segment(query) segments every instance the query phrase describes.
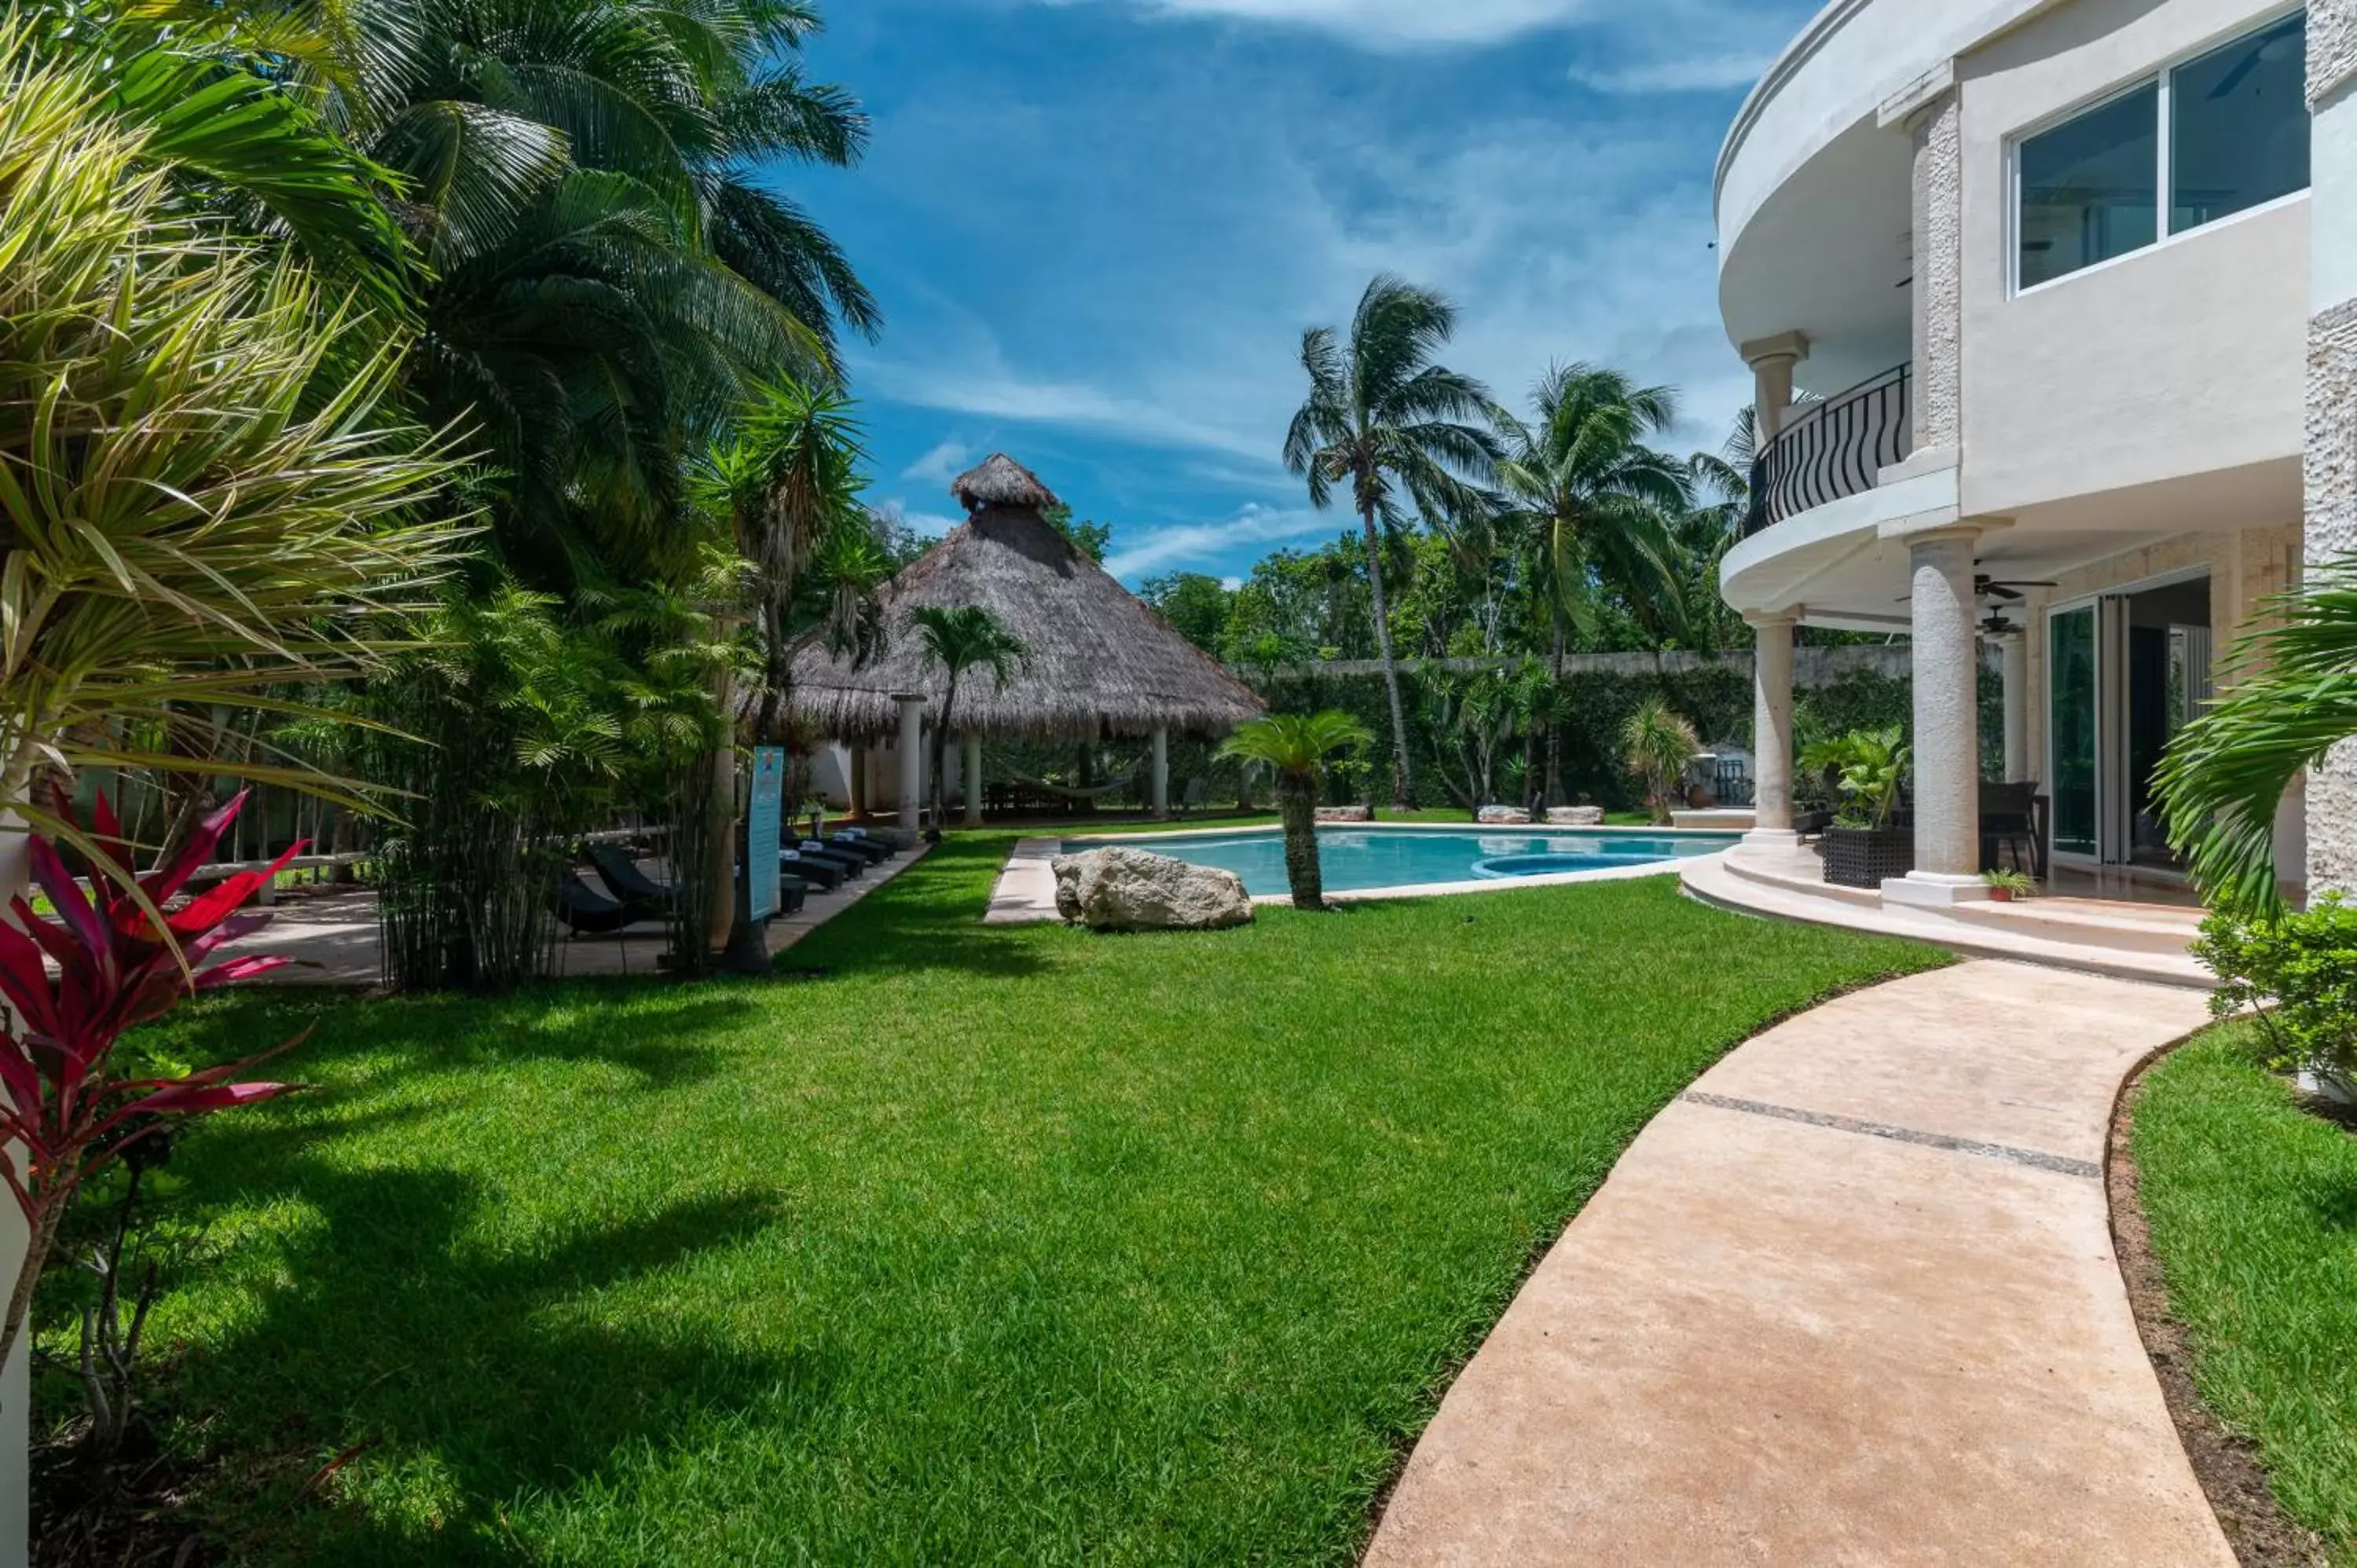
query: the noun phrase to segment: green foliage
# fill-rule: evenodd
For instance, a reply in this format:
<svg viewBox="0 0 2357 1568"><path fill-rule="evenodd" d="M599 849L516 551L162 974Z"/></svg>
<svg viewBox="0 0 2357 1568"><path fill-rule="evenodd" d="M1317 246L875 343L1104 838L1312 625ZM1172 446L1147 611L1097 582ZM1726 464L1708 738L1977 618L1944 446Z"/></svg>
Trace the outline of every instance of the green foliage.
<svg viewBox="0 0 2357 1568"><path fill-rule="evenodd" d="M1351 1563L1362 1550L1372 1508L1448 1382L1637 1132L1731 1046L1820 996L1939 961L1928 949L1713 912L1658 881L1395 903L1315 919L1271 909L1246 929L1144 941L980 920L1012 837L959 834L784 955L792 983L568 983L495 999L253 994L193 1007L163 1039L191 1061L317 1021L302 1069L318 1090L188 1142L171 1167L233 1251L157 1308L156 1342L183 1346L161 1428L231 1478L192 1507L252 1568L515 1562L693 1568L743 1563ZM44 1321L44 1349L71 1353L63 1302ZM332 1481L294 1500L320 1463L350 1451Z"/></svg>
<svg viewBox="0 0 2357 1568"><path fill-rule="evenodd" d="M1308 714L1278 714L1243 725L1227 738L1219 754L1225 758L1265 764L1279 773L1314 781L1320 777L1331 753L1362 748L1373 738L1368 726L1349 713L1329 709Z"/></svg>
<svg viewBox="0 0 2357 1568"><path fill-rule="evenodd" d="M1701 746L1692 723L1672 712L1658 696L1646 698L1623 724L1619 737L1624 768L1641 783L1656 825L1667 825L1680 801L1683 775Z"/></svg>
<svg viewBox="0 0 2357 1568"><path fill-rule="evenodd" d="M1875 731L1855 731L1835 739L1819 742L1801 751L1797 767L1806 773L1833 775L1842 801L1836 819L1845 827L1876 830L1889 827L1900 803L1912 757L1900 727L1894 725Z"/></svg>
<svg viewBox="0 0 2357 1568"><path fill-rule="evenodd" d="M1984 884L1995 890L2001 891L2017 900L2032 897L2039 892L2038 884L2032 876L2018 870L1995 869L1984 873L1982 878Z"/></svg>
<svg viewBox="0 0 2357 1568"><path fill-rule="evenodd" d="M1199 573L1178 573L1145 580L1140 585L1139 597L1157 610L1187 640L1215 657L1220 654L1226 638L1235 596L1219 579Z"/></svg>
<svg viewBox="0 0 2357 1568"><path fill-rule="evenodd" d="M2175 736L2156 775L2157 799L2173 848L2183 857L2197 885L2213 903L2264 911L2278 903L2274 854L2275 822L2285 790L2338 742L2357 733L2357 556L2313 567L2304 589L2269 602L2267 610L2282 618L2240 638L2219 667L2218 684L2222 695Z"/></svg>
<svg viewBox="0 0 2357 1568"><path fill-rule="evenodd" d="M1112 523L1075 520L1070 507L1060 504L1045 509L1042 515L1059 532L1092 561L1102 565L1109 552L1114 529Z"/></svg>
<svg viewBox="0 0 2357 1568"><path fill-rule="evenodd" d="M2193 951L2222 981L2212 998L2212 1010L2222 1017L2247 1013L2255 1021L2278 1069L2304 1069L2357 1084L2357 912L2334 894L2303 913L2276 908L2246 915L2222 909L2210 915Z"/></svg>

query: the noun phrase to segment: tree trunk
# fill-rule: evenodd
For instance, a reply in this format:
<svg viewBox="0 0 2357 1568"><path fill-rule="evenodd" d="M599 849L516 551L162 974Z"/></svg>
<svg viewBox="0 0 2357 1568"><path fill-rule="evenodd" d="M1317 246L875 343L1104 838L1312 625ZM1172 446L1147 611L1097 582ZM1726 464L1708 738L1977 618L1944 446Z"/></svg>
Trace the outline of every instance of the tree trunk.
<svg viewBox="0 0 2357 1568"><path fill-rule="evenodd" d="M950 744L951 725L957 689L956 676L952 672L948 681L940 718L935 729L931 789L933 833L937 837L943 832L946 821L944 783L947 750Z"/></svg>
<svg viewBox="0 0 2357 1568"><path fill-rule="evenodd" d="M1296 908L1314 912L1325 908L1315 822L1316 797L1314 783L1308 775L1280 771L1277 785L1284 832L1286 862L1289 889Z"/></svg>
<svg viewBox="0 0 2357 1568"><path fill-rule="evenodd" d="M1566 661L1566 633L1561 621L1557 618L1554 630L1550 677L1554 689L1550 695L1550 717L1546 726L1546 761L1543 805L1551 807L1567 803L1562 796L1560 725L1553 720L1552 702L1561 689Z"/></svg>
<svg viewBox="0 0 2357 1568"><path fill-rule="evenodd" d="M1363 540L1370 584L1372 617L1384 675L1394 741L1394 807L1404 812L1411 807L1410 767L1398 671L1388 618L1374 510L1368 508L1361 510Z"/></svg>

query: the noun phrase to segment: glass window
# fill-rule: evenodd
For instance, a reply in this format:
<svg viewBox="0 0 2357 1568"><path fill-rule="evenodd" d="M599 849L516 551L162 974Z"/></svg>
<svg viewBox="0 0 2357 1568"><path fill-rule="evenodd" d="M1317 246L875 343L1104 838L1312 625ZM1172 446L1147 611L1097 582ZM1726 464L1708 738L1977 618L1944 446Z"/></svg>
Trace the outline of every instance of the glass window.
<svg viewBox="0 0 2357 1568"><path fill-rule="evenodd" d="M2158 83L2153 81L2023 142L2018 148L2020 287L2030 287L2156 242L2158 197Z"/></svg>
<svg viewBox="0 0 2357 1568"><path fill-rule="evenodd" d="M2049 618L2050 730L2054 776L2051 787L2051 845L2056 851L2093 855L2097 852L2097 628L2095 608L2088 607L2052 614Z"/></svg>
<svg viewBox="0 0 2357 1568"><path fill-rule="evenodd" d="M2305 100L2305 14L2284 19L2177 69L2171 77L2171 232L2180 232L2308 188L2309 181L2309 121Z"/></svg>

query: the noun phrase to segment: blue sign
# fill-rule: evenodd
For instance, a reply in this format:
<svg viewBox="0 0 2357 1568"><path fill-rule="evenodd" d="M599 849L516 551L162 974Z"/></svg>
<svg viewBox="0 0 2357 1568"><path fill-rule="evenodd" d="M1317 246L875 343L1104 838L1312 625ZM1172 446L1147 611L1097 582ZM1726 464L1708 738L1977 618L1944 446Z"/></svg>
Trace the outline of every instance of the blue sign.
<svg viewBox="0 0 2357 1568"><path fill-rule="evenodd" d="M751 796L747 823L748 907L749 918L761 921L776 914L780 908L780 842L784 809L785 748L777 746L762 746L754 748Z"/></svg>

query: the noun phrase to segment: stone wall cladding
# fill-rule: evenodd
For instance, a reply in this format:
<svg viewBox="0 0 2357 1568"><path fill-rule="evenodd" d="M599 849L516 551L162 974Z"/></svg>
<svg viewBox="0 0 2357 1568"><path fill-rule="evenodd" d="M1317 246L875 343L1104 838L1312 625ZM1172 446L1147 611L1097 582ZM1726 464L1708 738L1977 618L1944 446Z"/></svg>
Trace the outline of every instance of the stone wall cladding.
<svg viewBox="0 0 2357 1568"><path fill-rule="evenodd" d="M1914 388L1916 450L1956 448L1962 441L1962 386L1963 245L1962 238L1963 141L1959 95L1952 89L1921 110L1910 124L1915 143L1913 209Z"/></svg>
<svg viewBox="0 0 2357 1568"><path fill-rule="evenodd" d="M2357 73L2357 0L2310 0L2307 27L2308 95L2311 110L2319 106Z"/></svg>
<svg viewBox="0 0 2357 1568"><path fill-rule="evenodd" d="M2305 558L2311 565L2357 552L2357 300L2334 306L2312 319L2309 337L2305 473L2307 505ZM2306 793L2308 885L2311 895L2330 889L2357 892L2357 739L2339 744L2309 778ZM2333 47L2347 51L2351 46L2350 5L2342 4Z"/></svg>

